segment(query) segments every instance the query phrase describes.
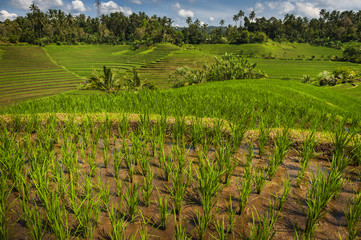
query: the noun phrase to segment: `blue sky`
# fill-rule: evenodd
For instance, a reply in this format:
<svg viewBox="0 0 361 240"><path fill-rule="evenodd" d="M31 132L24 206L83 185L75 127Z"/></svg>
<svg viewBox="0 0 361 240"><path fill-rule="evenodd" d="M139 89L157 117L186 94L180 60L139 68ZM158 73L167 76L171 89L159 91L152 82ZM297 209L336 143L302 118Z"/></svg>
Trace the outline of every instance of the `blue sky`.
<svg viewBox="0 0 361 240"><path fill-rule="evenodd" d="M166 16L172 18L175 25L183 26L186 25L185 21L187 17L192 17L193 21L197 18L202 22L211 25L218 25L220 20L224 18L226 25L235 24L232 19L234 15L240 10L242 10L248 15L253 9L256 13L256 17L263 16L267 18L274 16L281 19L287 13L292 13L298 16L307 17L318 17L318 14L321 9L334 10L350 10L359 11L361 8L361 0L262 0L257 1L245 0L225 0L221 1L211 0L180 0L176 1L156 0L102 0L101 13L108 13L116 11L121 11L128 15L134 12L144 11L150 16L155 14L159 16ZM50 8L55 9L61 9L66 12L72 12L74 15L82 13L91 16L96 17L95 0L0 0L0 22L8 18L13 19L17 16L24 16L28 10L29 5L33 2L40 7L41 10L45 11Z"/></svg>

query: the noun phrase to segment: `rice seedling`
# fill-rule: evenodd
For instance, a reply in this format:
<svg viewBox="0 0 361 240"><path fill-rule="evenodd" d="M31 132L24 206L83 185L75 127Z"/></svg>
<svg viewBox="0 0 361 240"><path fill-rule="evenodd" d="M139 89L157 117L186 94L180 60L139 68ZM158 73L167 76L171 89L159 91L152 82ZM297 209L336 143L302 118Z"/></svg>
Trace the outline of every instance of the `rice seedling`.
<svg viewBox="0 0 361 240"><path fill-rule="evenodd" d="M279 165L280 164L279 159L277 156L277 150L275 150L275 151L269 158L269 160L266 173L267 173L268 180L272 180L272 179L275 175Z"/></svg>
<svg viewBox="0 0 361 240"><path fill-rule="evenodd" d="M118 125L118 131L119 137L123 138L127 136L130 125L129 124L129 117L126 113L122 113L119 117L117 121Z"/></svg>
<svg viewBox="0 0 361 240"><path fill-rule="evenodd" d="M290 191L291 185L291 183L292 179L288 179L284 178L283 181L283 191L281 197L276 196L276 197L278 200L277 210L281 212L283 209L284 205L287 200Z"/></svg>
<svg viewBox="0 0 361 240"><path fill-rule="evenodd" d="M227 229L225 225L225 221L224 217L223 217L221 222L220 223L217 219L215 226L216 232L217 232L217 236L210 235L215 239L224 240L226 240L228 237L228 233Z"/></svg>
<svg viewBox="0 0 361 240"><path fill-rule="evenodd" d="M222 119L218 118L216 118L213 122L213 142L212 142L215 147L215 148L221 144L222 140L223 139L222 134L224 127L224 123Z"/></svg>
<svg viewBox="0 0 361 240"><path fill-rule="evenodd" d="M354 137L352 143L352 148L351 152L353 161L356 166L360 166L361 164L361 141L359 137Z"/></svg>
<svg viewBox="0 0 361 240"><path fill-rule="evenodd" d="M225 142L224 145L220 147L216 153L216 160L217 168L219 171L223 171L224 169L223 183L228 184L230 183L230 180L233 173L237 165L237 164L233 159L229 145Z"/></svg>
<svg viewBox="0 0 361 240"><path fill-rule="evenodd" d="M334 146L335 150L334 154L337 158L341 158L344 157L345 153L345 149L346 150L348 145L352 140L355 136L355 132L351 131L346 132L344 126L346 125L342 123L343 124L341 124L335 128L333 138Z"/></svg>
<svg viewBox="0 0 361 240"><path fill-rule="evenodd" d="M151 169L150 162L146 155L141 155L139 164L141 169L141 174L146 177L146 175L147 177L150 171L151 173Z"/></svg>
<svg viewBox="0 0 361 240"><path fill-rule="evenodd" d="M191 123L190 130L190 136L191 142L194 148L195 148L201 143L203 138L204 138L203 127L203 123L201 118L193 118Z"/></svg>
<svg viewBox="0 0 361 240"><path fill-rule="evenodd" d="M208 158L201 158L200 161L200 165L199 170L196 170L197 189L200 195L202 207L206 207L210 208L214 199L217 195L219 191L220 191L224 188L223 184L219 182L219 180L224 173L224 169L223 171L218 170L213 164L211 164Z"/></svg>
<svg viewBox="0 0 361 240"><path fill-rule="evenodd" d="M128 177L130 182L133 182L133 178L135 170L135 165L134 158L131 157L131 154L129 149L128 148L125 150L124 159L126 166L126 168L128 173Z"/></svg>
<svg viewBox="0 0 361 240"><path fill-rule="evenodd" d="M184 115L180 116L177 116L173 125L172 132L172 136L174 144L175 143L180 141L185 135L187 126L186 124L186 120L184 116Z"/></svg>
<svg viewBox="0 0 361 240"><path fill-rule="evenodd" d="M172 172L172 162L169 162L167 158L166 157L164 147L164 143L160 145L160 148L158 156L159 163L161 168L163 168L164 172L164 179L165 181L169 181L171 172Z"/></svg>
<svg viewBox="0 0 361 240"><path fill-rule="evenodd" d="M254 209L258 219L258 224L256 227L256 222L255 217L253 211L252 212L252 220L253 218L252 227L249 236L247 239L251 240L262 239L266 239L268 240L273 239L276 234L276 230L275 230L274 226L277 221L279 217L279 213L280 212L276 211L275 203L270 200L270 205L269 210L264 213L264 214L260 216L257 211L258 210Z"/></svg>
<svg viewBox="0 0 361 240"><path fill-rule="evenodd" d="M176 215L179 215L181 211L183 205L184 197L186 192L186 188L187 188L189 184L189 180L187 179L184 183L183 179L184 177L184 173L185 172L181 173L177 170L174 170L171 177L172 181L172 188L166 187L169 192L171 197L173 201L173 209Z"/></svg>
<svg viewBox="0 0 361 240"><path fill-rule="evenodd" d="M148 233L148 229L147 224L149 223L149 219L147 222L142 212L140 212L141 216L140 226L138 230L139 230L139 235L141 240L146 240L150 239L151 235Z"/></svg>
<svg viewBox="0 0 361 240"><path fill-rule="evenodd" d="M360 226L361 218L361 193L360 191L357 195L352 197L347 200L347 206L344 212L346 218L347 228L349 236L348 239L351 240L357 239L361 232L361 224Z"/></svg>
<svg viewBox="0 0 361 240"><path fill-rule="evenodd" d="M331 172L339 173L342 174L350 163L352 162L352 159L342 154L336 154L336 153L332 156L331 167Z"/></svg>
<svg viewBox="0 0 361 240"><path fill-rule="evenodd" d="M10 206L7 202L9 198L9 196L11 192L11 188L8 187L8 185L6 177L2 174L0 174L0 193L2 197L0 199L0 238L3 239L11 239L11 237L13 225L10 224L8 219L9 215L9 211L11 208L11 203Z"/></svg>
<svg viewBox="0 0 361 240"><path fill-rule="evenodd" d="M96 158L96 154L95 150L93 151L92 149L92 156L88 156L87 160L90 168L90 172L91 176L95 177L97 170Z"/></svg>
<svg viewBox="0 0 361 240"><path fill-rule="evenodd" d="M139 117L139 125L138 129L139 133L143 136L147 135L147 134L149 131L151 125L150 124L150 117L148 112L143 113L145 114L140 114Z"/></svg>
<svg viewBox="0 0 361 240"><path fill-rule="evenodd" d="M105 210L109 209L110 197L110 189L109 182L106 183L101 180L99 176L98 177L98 183L97 188L99 192L99 198L102 205L102 208Z"/></svg>
<svg viewBox="0 0 361 240"><path fill-rule="evenodd" d="M269 140L270 132L270 128L266 128L264 123L262 122L260 123L259 134L259 140L258 138L259 146L259 156L262 157L264 155L265 147L267 144Z"/></svg>
<svg viewBox="0 0 361 240"><path fill-rule="evenodd" d="M161 229L167 229L168 217L170 214L168 207L168 205L169 199L166 197L161 197L159 193L158 191L157 206L160 213L160 225Z"/></svg>
<svg viewBox="0 0 361 240"><path fill-rule="evenodd" d="M131 184L127 184L126 187L127 190L124 195L124 199L126 204L126 210L130 221L133 222L135 219L139 211L138 205L139 203L138 191L140 187L139 186L138 184L133 183Z"/></svg>
<svg viewBox="0 0 361 240"><path fill-rule="evenodd" d="M218 204L214 203L214 205L202 205L203 214L202 214L197 210L196 209L197 224L198 236L200 240L204 239L205 235L206 232L208 228L213 222L214 221L218 211L218 210L217 206L214 212L212 212L212 208Z"/></svg>
<svg viewBox="0 0 361 240"><path fill-rule="evenodd" d="M248 153L246 155L246 166L251 166L251 165L254 155L253 141L250 141L248 145Z"/></svg>
<svg viewBox="0 0 361 240"><path fill-rule="evenodd" d="M187 240L192 238L188 237L186 230L186 226L182 226L182 223L180 219L177 219L177 214L174 214L175 228L174 239L177 240Z"/></svg>
<svg viewBox="0 0 361 240"><path fill-rule="evenodd" d="M53 232L56 238L61 240L65 240L70 238L70 232L71 234L70 227L68 221L68 215L65 204L61 202L60 198L55 192L51 192L51 194L49 194L49 197L44 204L45 206L45 210L47 218L47 224L49 227L51 232Z"/></svg>
<svg viewBox="0 0 361 240"><path fill-rule="evenodd" d="M292 142L289 135L290 135L289 128L285 128L282 130L282 134L279 133L279 131L276 135L275 145L276 145L275 151L275 155L277 160L277 163L278 165L282 163L286 155L287 154L292 143Z"/></svg>
<svg viewBox="0 0 361 240"><path fill-rule="evenodd" d="M343 180L341 178L341 174L333 171L330 172L326 178L319 169L311 180L310 185L308 192L308 198L306 201L308 209L306 220L306 225L304 235L307 239L311 239L314 235L317 229L319 221L324 217L327 212L326 207L333 197L337 196L337 194L340 190L343 184Z"/></svg>
<svg viewBox="0 0 361 240"><path fill-rule="evenodd" d="M266 183L266 171L264 167L261 168L257 169L256 168L253 172L253 181L255 185L257 194L260 194L262 190Z"/></svg>
<svg viewBox="0 0 361 240"><path fill-rule="evenodd" d="M122 190L123 184L123 180L121 178L117 178L119 179L116 179L116 184L117 196L122 198L123 194Z"/></svg>
<svg viewBox="0 0 361 240"><path fill-rule="evenodd" d="M252 166L247 164L245 168L244 181L240 183L240 186L237 186L239 194L239 209L238 213L241 215L243 212L248 201L250 195L252 191L252 182L253 184L252 177Z"/></svg>
<svg viewBox="0 0 361 240"><path fill-rule="evenodd" d="M176 157L178 165L177 166L177 167L179 170L180 171L184 169L185 169L186 165L186 154L188 154L190 150L186 153L185 148L186 150L185 139L183 138L180 144L180 146L177 145L178 149L178 156Z"/></svg>
<svg viewBox="0 0 361 240"><path fill-rule="evenodd" d="M119 179L119 172L121 167L122 157L122 153L120 150L116 153L118 154L114 154L113 163L114 173L114 177L117 179Z"/></svg>
<svg viewBox="0 0 361 240"><path fill-rule="evenodd" d="M109 210L108 208L108 213L112 227L110 233L110 238L113 240L123 240L125 237L125 230L128 224L125 220L125 217L123 216L121 217L117 208L117 206L110 208ZM120 204L119 208L119 210L121 206Z"/></svg>
<svg viewBox="0 0 361 240"><path fill-rule="evenodd" d="M152 171L149 171L149 172L147 175L143 176L143 180L142 193L144 203L146 207L149 207L150 203L150 197L153 191L153 175Z"/></svg>
<svg viewBox="0 0 361 240"><path fill-rule="evenodd" d="M44 228L43 221L41 214L36 207L34 208L29 208L29 209L26 214L25 220L26 222L26 226L28 229L28 235L29 239L34 240L44 239L46 233L43 228Z"/></svg>
<svg viewBox="0 0 361 240"><path fill-rule="evenodd" d="M71 198L69 198L71 203L72 209L76 218L78 222L78 225L76 229L76 233L81 235L84 238L91 238L94 231L94 228L92 218L97 219L99 215L99 199L91 198L91 196L87 194L84 199L80 200L79 201ZM100 198L103 200L104 196Z"/></svg>
<svg viewBox="0 0 361 240"><path fill-rule="evenodd" d="M152 137L151 139L150 137L150 149L151 151L150 156L155 157L155 155L157 151L157 139L156 137ZM155 135L154 133L153 131L153 135Z"/></svg>
<svg viewBox="0 0 361 240"><path fill-rule="evenodd" d="M248 115L246 114L242 117L241 122L233 122L232 124L230 123L229 125L231 129L231 139L232 149L233 151L237 151L244 138L245 135L248 128L247 124L246 123Z"/></svg>
<svg viewBox="0 0 361 240"><path fill-rule="evenodd" d="M297 182L298 186L301 182L303 180L305 171L308 167L310 159L315 156L315 148L317 145L317 141L315 137L315 132L310 133L312 134L306 135L308 136L304 139L302 149L300 161L300 168L298 172Z"/></svg>
<svg viewBox="0 0 361 240"><path fill-rule="evenodd" d="M106 146L103 150L103 159L104 167L106 168L108 167L109 157L109 148L107 147Z"/></svg>
<svg viewBox="0 0 361 240"><path fill-rule="evenodd" d="M227 234L232 233L233 236L234 232L235 222L236 208L233 207L232 197L230 195L229 205L227 207L228 211L228 215L227 220L228 218L229 225L227 229Z"/></svg>

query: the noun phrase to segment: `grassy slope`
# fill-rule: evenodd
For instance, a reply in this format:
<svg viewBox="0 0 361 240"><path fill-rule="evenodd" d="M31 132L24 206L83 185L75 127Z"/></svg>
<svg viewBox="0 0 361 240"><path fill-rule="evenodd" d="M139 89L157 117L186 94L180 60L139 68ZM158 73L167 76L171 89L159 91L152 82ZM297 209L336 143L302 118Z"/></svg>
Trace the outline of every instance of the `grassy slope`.
<svg viewBox="0 0 361 240"><path fill-rule="evenodd" d="M129 50L130 46L121 45L119 46L95 45L67 46L59 46L53 45L45 47L47 51L58 64L75 73L83 77L90 77L93 68L98 69L105 65L113 67L121 72L130 71L133 67L138 68L138 72L141 79L153 81L160 85L160 87L168 87L172 85L168 82L168 75L176 70L176 68L186 65L193 66L195 62L212 59L208 55L203 54L198 51L188 51L169 44L159 44L159 45L148 47L142 47L134 51Z"/></svg>
<svg viewBox="0 0 361 240"><path fill-rule="evenodd" d="M305 75L309 75L312 77L316 77L321 71L332 71L336 68L341 66L353 68L359 68L359 65L350 63L329 61L329 57L334 55L338 56L343 54L341 50L324 47L312 46L308 44L292 43L280 43L270 42L263 44L253 44L231 45L220 44L212 45L201 45L197 47L200 51L219 56L225 53L225 52L238 54L242 53L249 57L250 61L257 63L258 67L266 72L270 78L282 78L287 77L295 79L301 79Z"/></svg>
<svg viewBox="0 0 361 240"><path fill-rule="evenodd" d="M305 74L314 77L322 71L331 71L338 67L343 66L354 68L359 68L357 64L329 61L330 56L343 54L340 50L324 47L318 47L307 44L289 43L279 43L269 42L264 44L247 44L237 45L217 44L192 46L186 45L180 48L167 44L154 47L143 47L135 51L129 50L129 46L48 46L46 48L49 53L59 64L80 75L85 77L90 76L92 68L101 68L104 64L116 67L122 71L126 71L137 66L140 78L156 82L162 87L169 87L168 77L170 73L174 72L176 68L186 65L192 67L196 67L198 63L211 62L214 56L220 56L227 52L237 54L242 53L250 57L250 61L257 63L259 68L263 70L268 74L270 78L284 78L301 79Z"/></svg>
<svg viewBox="0 0 361 240"><path fill-rule="evenodd" d="M314 124L316 120L320 120L321 128L328 130L337 121L341 119L351 119L355 122L360 121L361 115L359 108L361 101L349 96L335 92L326 88L320 88L296 82L267 79L265 80L239 80L210 83L178 89L172 89L153 92L149 91L141 92L124 92L117 96L100 94L84 95L77 96L69 94L26 102L14 107L1 109L0 114L13 113L38 113L55 112L62 113L120 112L165 114L175 116L220 117L224 119L239 119L248 112L252 115L253 119L262 118L271 126L276 127L283 125L287 125L291 127L307 127L307 125L300 125L301 122Z"/></svg>
<svg viewBox="0 0 361 240"><path fill-rule="evenodd" d="M164 44L160 45L147 47L142 47L136 50L129 50L130 46L122 45L90 45L68 46L59 46L53 45L45 47L47 51L58 64L84 77L89 77L91 74L92 68L100 68L104 65L116 68L123 72L131 69L134 67L138 68L152 62L158 61L167 56L173 51L178 50L178 47L168 44Z"/></svg>
<svg viewBox="0 0 361 240"><path fill-rule="evenodd" d="M80 79L73 74L66 71L52 62L50 60L42 48L36 47L1 47L2 50L0 54L0 104L5 104L19 100L30 98L53 95L63 91L73 90L80 84Z"/></svg>
<svg viewBox="0 0 361 240"><path fill-rule="evenodd" d="M92 68L100 68L104 65L112 66L124 72L136 67L141 78L156 82L162 87L169 87L168 76L178 67L186 65L196 67L198 63L208 62L212 61L214 55L221 55L226 52L241 53L253 56L249 61L254 62L272 78L278 79L288 77L295 79L300 79L307 74L313 77L325 70L331 71L340 66L359 67L359 65L347 63L327 61L328 56L341 54L341 51L324 47L316 47L305 44L297 44L265 43L267 44L217 45L208 45L190 46L186 45L181 48L168 44L163 44L150 47L142 47L136 51L129 50L129 46L86 45L74 46L58 46L52 45L45 48L52 60L72 72L84 78L90 76ZM57 91L70 89L67 83L69 76L73 80L80 81L74 76L65 72L60 68L54 65L38 47L15 47L6 49L10 49L14 52L7 54L3 50L3 63L8 62L1 66L0 81L5 101L13 101L19 98L23 98L47 95L49 87L55 84L60 87L49 94L53 94ZM350 86L348 87L336 87L332 89L357 97L361 96L361 88ZM266 59L261 56L271 57L280 59ZM78 92L78 94L86 93L84 91ZM20 54L30 55L25 57ZM299 57L305 60L297 60ZM307 60L313 58L317 60ZM36 84L33 83L36 78Z"/></svg>

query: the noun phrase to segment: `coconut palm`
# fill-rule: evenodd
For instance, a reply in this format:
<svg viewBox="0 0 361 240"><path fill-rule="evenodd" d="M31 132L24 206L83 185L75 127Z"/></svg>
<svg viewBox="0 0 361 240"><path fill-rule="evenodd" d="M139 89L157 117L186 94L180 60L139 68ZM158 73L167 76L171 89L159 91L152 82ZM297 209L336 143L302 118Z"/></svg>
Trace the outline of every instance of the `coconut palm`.
<svg viewBox="0 0 361 240"><path fill-rule="evenodd" d="M98 73L97 75L93 69L93 73L91 78L90 78L88 83L86 84L86 88L96 89L110 93L114 92L118 90L120 86L120 78L114 74L111 68L104 66L103 67L103 72Z"/></svg>

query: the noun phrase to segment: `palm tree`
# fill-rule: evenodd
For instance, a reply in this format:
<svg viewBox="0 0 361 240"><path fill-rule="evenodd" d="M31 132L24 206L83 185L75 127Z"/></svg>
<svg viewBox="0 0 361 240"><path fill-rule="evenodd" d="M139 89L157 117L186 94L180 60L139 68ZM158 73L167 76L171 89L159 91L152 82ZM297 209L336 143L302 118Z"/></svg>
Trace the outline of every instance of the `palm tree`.
<svg viewBox="0 0 361 240"><path fill-rule="evenodd" d="M100 0L96 0L95 3L95 4L97 11L97 16L100 17L101 13L100 14L101 1Z"/></svg>
<svg viewBox="0 0 361 240"><path fill-rule="evenodd" d="M237 26L237 22L239 21L239 15L237 14L233 16L233 22L234 20Z"/></svg>
<svg viewBox="0 0 361 240"><path fill-rule="evenodd" d="M242 20L245 15L245 14L241 9L237 15L239 16L240 24L240 29L242 25Z"/></svg>
<svg viewBox="0 0 361 240"><path fill-rule="evenodd" d="M192 18L191 17L187 17L186 22L189 26L192 22Z"/></svg>
<svg viewBox="0 0 361 240"><path fill-rule="evenodd" d="M85 87L88 88L92 89L96 89L110 93L114 92L118 90L120 85L120 79L113 73L112 69L105 66L103 66L103 72L99 72L98 74L93 70L92 76L87 83Z"/></svg>
<svg viewBox="0 0 361 240"><path fill-rule="evenodd" d="M249 16L250 20L253 21L256 15L255 11L252 10Z"/></svg>
<svg viewBox="0 0 361 240"><path fill-rule="evenodd" d="M219 23L222 27L225 23L225 22L222 18Z"/></svg>

